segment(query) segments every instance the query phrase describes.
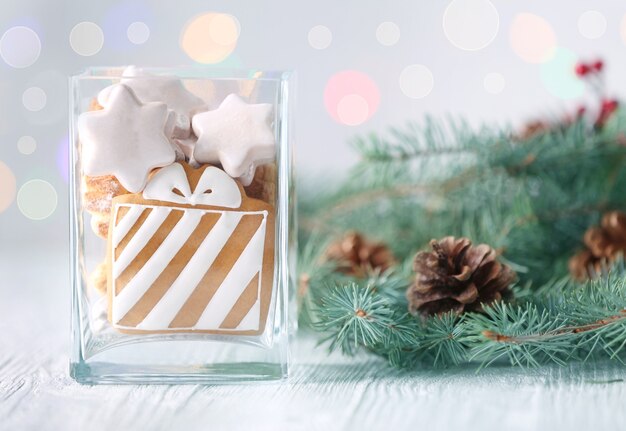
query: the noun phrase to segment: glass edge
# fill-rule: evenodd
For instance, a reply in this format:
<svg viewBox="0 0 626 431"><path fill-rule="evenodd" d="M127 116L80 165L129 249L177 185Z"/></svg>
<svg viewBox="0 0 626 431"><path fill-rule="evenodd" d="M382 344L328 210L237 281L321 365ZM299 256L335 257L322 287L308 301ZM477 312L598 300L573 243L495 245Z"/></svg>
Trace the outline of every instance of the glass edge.
<svg viewBox="0 0 626 431"><path fill-rule="evenodd" d="M230 81L235 80L246 80L271 81L280 82L291 79L296 72L293 70L266 70L255 68L225 68L206 66L181 65L181 66L154 67L148 66L145 67L141 66L142 70L154 74L150 78L161 76L175 76L181 79L206 79ZM125 65L121 66L96 66L83 68L78 70L69 76L78 80L105 80L120 79L125 68L131 65ZM143 77L132 77L135 79L140 79Z"/></svg>
<svg viewBox="0 0 626 431"><path fill-rule="evenodd" d="M286 326L288 340L295 331L294 317L297 313L296 306L294 280L296 269L291 254L296 252L294 245L297 244L297 238L294 214L289 213L295 209L294 201L297 197L292 193L293 175L293 161L292 157L293 145L293 120L292 115L294 76L292 71L284 71L282 75L280 90L282 94L280 98L281 119L280 144L280 168L281 172L280 181L279 200L280 206L279 210L281 222L280 231L280 241L283 267L280 275L284 289L285 301L281 304ZM289 343L287 343L287 362L289 362Z"/></svg>
<svg viewBox="0 0 626 431"><path fill-rule="evenodd" d="M279 193L279 208L282 224L279 228L281 233L280 244L284 258L281 270L281 295L284 299L280 302L282 318L280 323L282 336L277 347L282 351L281 355L287 373L289 369L289 309L292 305L290 296L291 272L296 270L290 266L290 242L298 239L289 237L296 227L292 225L294 218L289 212L290 200L296 197L290 193L293 181L292 142L292 121L293 91L295 72L290 70L285 71L271 71L278 76L271 78L255 78L243 77L213 78L199 75L197 79L227 79L231 80L254 79L269 81L277 81L281 90L281 119L285 120L281 127L280 157L279 165L284 174ZM69 235L71 307L70 322L71 354L69 358L69 368L71 376L76 379L72 371L77 367L90 367L84 357L84 344L81 318L82 312L80 302L82 275L78 256L79 248L80 228L78 224L79 215L77 211L78 199L78 186L76 180L77 146L77 119L80 106L79 93L81 80L94 78L90 73L90 68L86 68L68 76L69 102L69 159L70 163L69 176ZM95 79L111 79L115 76L102 76ZM194 77L185 76L180 79L194 79ZM176 68L163 68L163 70L169 69L176 70ZM256 69L248 69L245 71L256 71Z"/></svg>
<svg viewBox="0 0 626 431"><path fill-rule="evenodd" d="M77 246L77 241L79 236L76 209L76 190L75 171L74 169L76 157L75 150L76 128L76 112L78 105L77 83L78 79L77 76L70 76L68 80L69 116L68 144L69 146L69 183L68 187L69 197L69 224L70 282L71 296L70 327L70 340L71 346L70 367L74 364L82 361L82 332L80 329L80 313L78 301L79 266L77 260L78 253Z"/></svg>

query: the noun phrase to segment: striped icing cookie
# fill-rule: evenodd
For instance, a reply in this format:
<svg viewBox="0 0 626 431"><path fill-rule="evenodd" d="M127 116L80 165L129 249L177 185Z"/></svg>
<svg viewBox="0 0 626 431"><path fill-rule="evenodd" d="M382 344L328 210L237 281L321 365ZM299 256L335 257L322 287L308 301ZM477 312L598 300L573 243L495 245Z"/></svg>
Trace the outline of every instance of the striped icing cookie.
<svg viewBox="0 0 626 431"><path fill-rule="evenodd" d="M143 193L114 197L108 243L108 279L109 319L115 328L124 332L194 332L250 335L262 333L267 319L273 283L274 261L274 211L272 206L259 200L248 198L240 185L221 169L211 166L195 169L186 164L175 163L158 171L152 176Z"/></svg>

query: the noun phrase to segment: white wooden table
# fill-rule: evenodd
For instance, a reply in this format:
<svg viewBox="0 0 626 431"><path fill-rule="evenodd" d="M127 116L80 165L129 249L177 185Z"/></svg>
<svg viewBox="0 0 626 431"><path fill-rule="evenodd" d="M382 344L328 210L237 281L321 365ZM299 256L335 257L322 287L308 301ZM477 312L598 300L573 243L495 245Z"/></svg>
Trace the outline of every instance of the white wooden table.
<svg viewBox="0 0 626 431"><path fill-rule="evenodd" d="M220 430L380 430L420 429L535 430L626 430L626 367L615 364L576 365L566 368L550 367L525 371L504 367L476 373L474 369L402 372L387 368L383 361L367 356L350 359L336 355L328 356L323 348L315 348L315 338L302 333L294 344L292 376L287 383L221 386L80 386L68 377L68 351L69 293L67 260L65 251L42 253L9 250L0 244L0 430Z"/></svg>

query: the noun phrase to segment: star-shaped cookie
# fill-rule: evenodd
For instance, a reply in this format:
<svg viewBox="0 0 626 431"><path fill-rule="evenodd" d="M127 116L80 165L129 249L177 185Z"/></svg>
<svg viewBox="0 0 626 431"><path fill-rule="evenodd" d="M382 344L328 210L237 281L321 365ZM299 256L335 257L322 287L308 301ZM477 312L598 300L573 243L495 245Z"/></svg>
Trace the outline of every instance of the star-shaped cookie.
<svg viewBox="0 0 626 431"><path fill-rule="evenodd" d="M122 74L121 83L132 89L140 101L144 103L153 102L163 102L175 115L173 119L173 128L171 138L187 138L190 134L190 119L196 113L207 109L205 102L186 89L180 79L170 76L153 75L136 66L128 66ZM98 103L102 106L107 107L111 89L115 86L111 86L102 90L98 96Z"/></svg>
<svg viewBox="0 0 626 431"><path fill-rule="evenodd" d="M81 144L81 156L84 174L91 176L114 175L127 190L136 194L145 187L150 170L172 164L175 159L175 152L164 132L168 118L168 109L164 103L142 103L130 88L123 84L117 84L111 90L107 105L104 110L88 112L81 115L78 122L79 136Z"/></svg>
<svg viewBox="0 0 626 431"><path fill-rule="evenodd" d="M239 178L244 185L248 185L252 180L256 166L272 160L275 155L275 139L272 126L273 114L272 104L248 104L235 94L229 94L220 105L218 109L201 113L194 116L192 120L192 128L198 139L193 151L193 158L199 163L221 163L224 170L233 178Z"/></svg>

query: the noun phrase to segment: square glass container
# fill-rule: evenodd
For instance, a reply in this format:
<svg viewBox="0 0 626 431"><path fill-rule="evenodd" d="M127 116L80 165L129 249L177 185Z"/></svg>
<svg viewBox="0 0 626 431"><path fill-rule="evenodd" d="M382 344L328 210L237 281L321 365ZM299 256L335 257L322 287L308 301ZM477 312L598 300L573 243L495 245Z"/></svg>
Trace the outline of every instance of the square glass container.
<svg viewBox="0 0 626 431"><path fill-rule="evenodd" d="M112 383L222 383L284 379L289 371L289 338L297 323L293 278L295 273L295 222L291 155L293 80L290 72L230 71L208 68L137 69L133 68L91 68L71 78L70 147L71 158L70 181L71 281L72 286L70 375L79 382L89 384ZM213 150L210 162L198 156L199 142L210 151L224 135L234 143L225 145L228 158L254 160L244 175L235 178L222 154ZM255 146L269 135L258 132L265 127L273 133L274 157L268 158L267 145L262 153ZM165 147L168 140L175 150L175 161ZM165 157L156 157L158 143Z"/></svg>

